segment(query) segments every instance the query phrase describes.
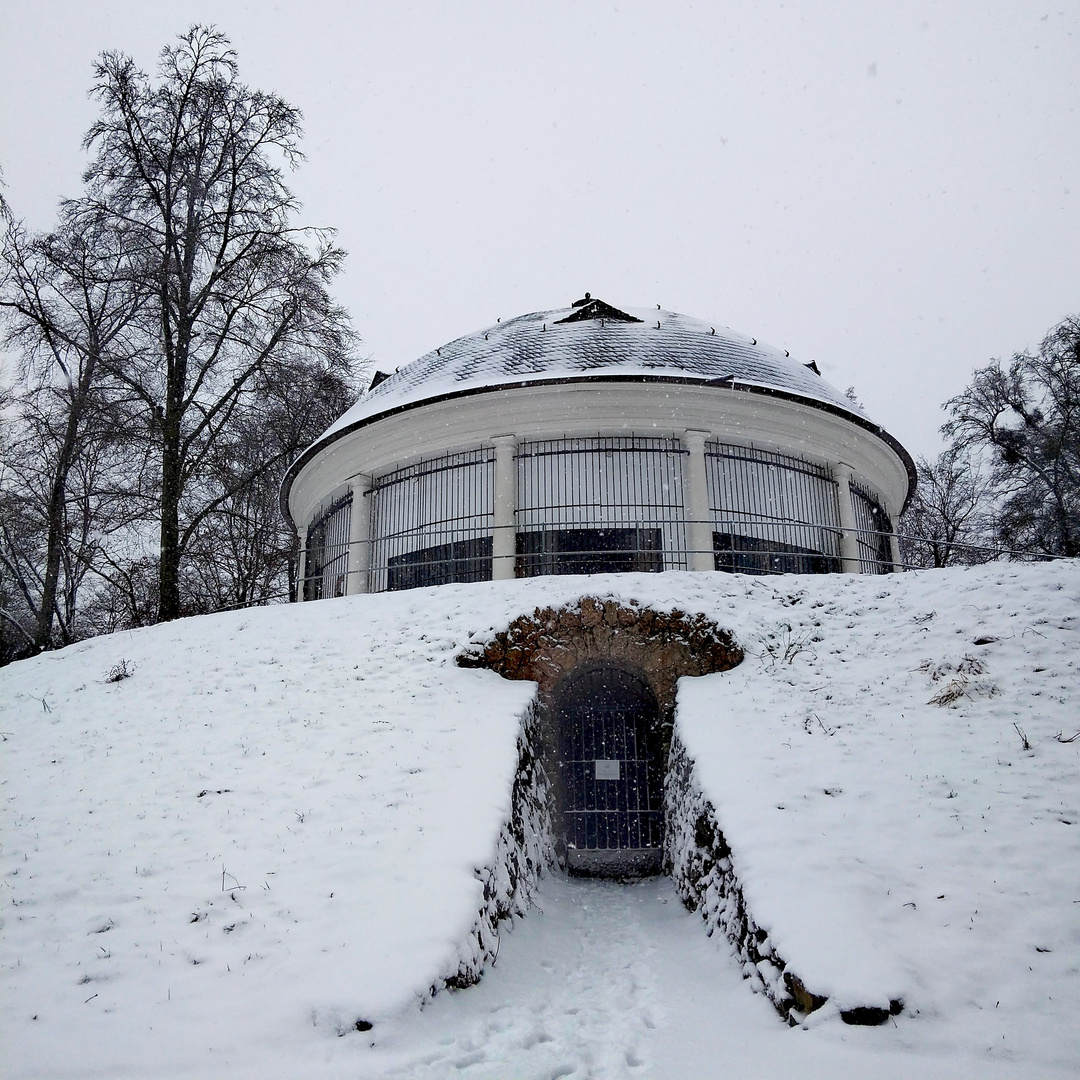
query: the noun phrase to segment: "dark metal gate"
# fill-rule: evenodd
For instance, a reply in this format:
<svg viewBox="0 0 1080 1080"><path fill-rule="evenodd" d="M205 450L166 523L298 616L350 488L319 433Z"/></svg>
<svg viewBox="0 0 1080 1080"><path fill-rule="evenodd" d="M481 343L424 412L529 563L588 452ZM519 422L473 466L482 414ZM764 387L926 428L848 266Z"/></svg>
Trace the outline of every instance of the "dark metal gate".
<svg viewBox="0 0 1080 1080"><path fill-rule="evenodd" d="M518 576L612 572L652 572L687 568L682 478L684 450L676 437L599 436L522 442L517 450L518 482L516 518Z"/></svg>
<svg viewBox="0 0 1080 1080"><path fill-rule="evenodd" d="M644 678L613 666L596 666L570 677L558 697L557 715L559 746L561 823L568 868L579 873L596 874L656 873L660 871L662 836L660 717L656 699Z"/></svg>
<svg viewBox="0 0 1080 1080"><path fill-rule="evenodd" d="M368 583L370 591L396 590L456 582L486 581L492 578L494 451L479 449L427 459L377 477L369 490L371 521L371 560Z"/></svg>
<svg viewBox="0 0 1080 1080"><path fill-rule="evenodd" d="M872 492L852 482L850 486L856 529L856 534L861 574L881 574L894 572L888 535L893 531L887 514Z"/></svg>
<svg viewBox="0 0 1080 1080"><path fill-rule="evenodd" d="M706 464L712 521L715 568L721 571L754 574L795 573L831 573L840 571L840 522L837 484L825 466L793 456L712 441L706 443Z"/></svg>
<svg viewBox="0 0 1080 1080"><path fill-rule="evenodd" d="M352 509L352 493L336 500L327 507L321 508L308 530L305 553L303 596L305 601L346 595L347 589L350 526Z"/></svg>

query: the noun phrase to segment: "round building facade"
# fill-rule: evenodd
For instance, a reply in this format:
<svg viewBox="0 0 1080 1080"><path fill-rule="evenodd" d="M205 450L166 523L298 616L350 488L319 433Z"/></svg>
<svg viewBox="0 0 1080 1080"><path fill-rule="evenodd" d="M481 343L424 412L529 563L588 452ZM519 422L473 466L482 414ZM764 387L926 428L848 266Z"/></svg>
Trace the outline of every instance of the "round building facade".
<svg viewBox="0 0 1080 1080"><path fill-rule="evenodd" d="M522 315L450 342L388 376L377 375L368 391L291 466L282 489L282 507L301 535L301 599L432 585L551 574L675 570L775 573L890 572L898 560L893 524L914 488L914 465L904 448L809 366L751 338L700 320L664 310L622 310L588 296L567 308Z"/></svg>

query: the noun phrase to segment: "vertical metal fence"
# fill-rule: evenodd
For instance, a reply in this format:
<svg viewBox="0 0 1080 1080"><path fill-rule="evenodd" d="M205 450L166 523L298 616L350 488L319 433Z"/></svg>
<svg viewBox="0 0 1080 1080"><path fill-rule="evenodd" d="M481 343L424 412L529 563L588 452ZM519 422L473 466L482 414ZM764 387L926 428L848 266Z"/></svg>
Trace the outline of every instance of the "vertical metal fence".
<svg viewBox="0 0 1080 1080"><path fill-rule="evenodd" d="M523 442L517 451L516 576L685 569L689 568L684 481L685 451L676 437L600 436ZM428 459L377 477L354 509L351 494L320 508L307 532L303 599L342 595L346 591L351 513L369 513L370 556L367 587L372 592L492 579L495 450L483 448ZM714 563L716 570L754 574L839 572L841 566L838 488L827 467L793 456L709 440L704 448ZM890 521L873 491L851 484L860 568L863 573L891 573Z"/></svg>
<svg viewBox="0 0 1080 1080"><path fill-rule="evenodd" d="M655 571L687 568L681 443L674 437L623 437L566 438L523 443L518 449L517 564L517 576L628 571Z"/></svg>
<svg viewBox="0 0 1080 1080"><path fill-rule="evenodd" d="M478 449L426 460L376 478L369 491L371 522L371 556L368 587L373 592L447 583L491 580L492 570L494 450Z"/></svg>
<svg viewBox="0 0 1080 1080"><path fill-rule="evenodd" d="M894 568L891 554L889 538L892 528L888 516L873 493L853 482L850 486L854 515L861 573L880 574L893 572Z"/></svg>
<svg viewBox="0 0 1080 1080"><path fill-rule="evenodd" d="M706 443L706 471L712 521L715 566L717 570L754 574L789 573L827 573L840 571L840 525L837 486L826 467L792 456L712 441Z"/></svg>
<svg viewBox="0 0 1080 1080"><path fill-rule="evenodd" d="M346 591L352 497L351 493L319 509L307 533L303 588L304 601L344 595Z"/></svg>

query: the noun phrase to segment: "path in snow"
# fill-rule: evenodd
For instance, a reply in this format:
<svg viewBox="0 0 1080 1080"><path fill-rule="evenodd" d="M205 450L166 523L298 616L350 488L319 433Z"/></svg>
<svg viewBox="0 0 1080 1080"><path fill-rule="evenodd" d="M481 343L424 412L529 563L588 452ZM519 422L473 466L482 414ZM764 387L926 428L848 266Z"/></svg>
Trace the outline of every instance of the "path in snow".
<svg viewBox="0 0 1080 1080"><path fill-rule="evenodd" d="M372 1049L358 1055L362 1076L402 1080L431 1080L455 1076L477 1080L605 1080L609 1078L697 1078L794 1076L835 1080L921 1076L920 1080L1022 1076L1024 1070L981 1054L942 1057L922 1052L918 1021L907 1018L888 1028L864 1029L843 1026L836 1017L809 1030L787 1029L765 998L752 993L724 943L708 940L698 917L685 911L667 877L628 885L555 876L546 880L538 900L540 907L506 933L498 962L476 988L440 995L423 1010L378 1031Z"/></svg>

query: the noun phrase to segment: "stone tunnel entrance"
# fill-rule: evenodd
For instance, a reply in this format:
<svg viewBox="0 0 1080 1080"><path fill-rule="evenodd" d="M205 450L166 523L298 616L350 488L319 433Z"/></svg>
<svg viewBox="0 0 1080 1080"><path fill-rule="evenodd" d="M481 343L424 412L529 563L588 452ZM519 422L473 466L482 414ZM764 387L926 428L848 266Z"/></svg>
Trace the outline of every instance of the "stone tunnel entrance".
<svg viewBox="0 0 1080 1080"><path fill-rule="evenodd" d="M663 791L673 727L676 683L682 675L701 675L734 668L744 656L729 634L702 615L660 611L615 601L586 598L562 609L538 609L513 621L509 628L457 658L460 666L489 668L510 679L529 679L538 683L540 745L535 748L552 787L549 810L559 862L572 873L622 877L661 872L663 857Z"/></svg>
<svg viewBox="0 0 1080 1080"><path fill-rule="evenodd" d="M557 763L556 792L558 825L568 870L578 873L609 875L660 873L662 861L663 825L661 711L645 677L610 663L587 663L574 670L561 681L556 694Z"/></svg>

